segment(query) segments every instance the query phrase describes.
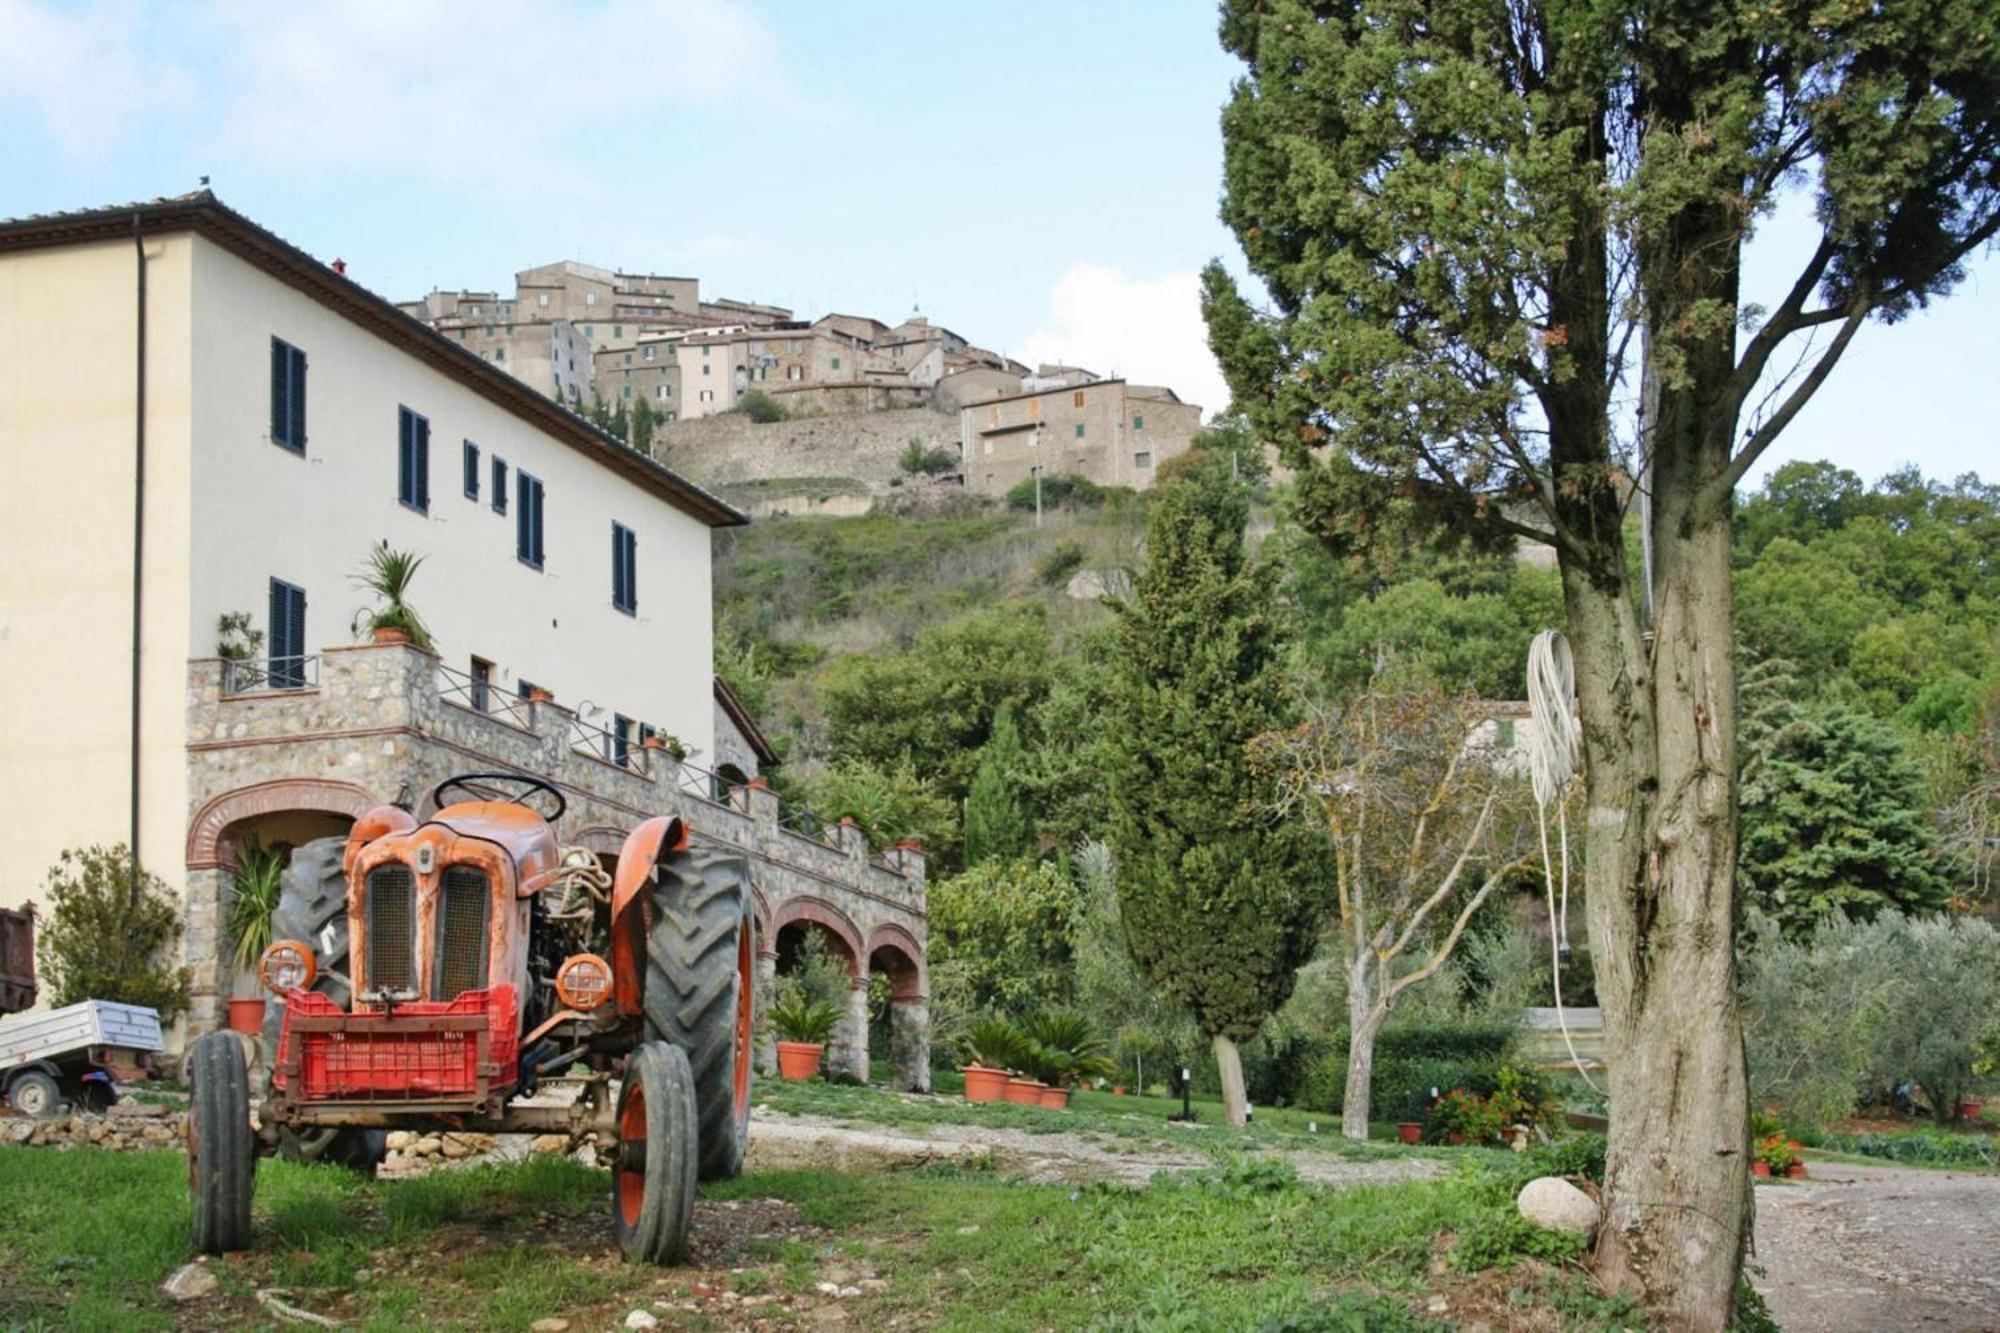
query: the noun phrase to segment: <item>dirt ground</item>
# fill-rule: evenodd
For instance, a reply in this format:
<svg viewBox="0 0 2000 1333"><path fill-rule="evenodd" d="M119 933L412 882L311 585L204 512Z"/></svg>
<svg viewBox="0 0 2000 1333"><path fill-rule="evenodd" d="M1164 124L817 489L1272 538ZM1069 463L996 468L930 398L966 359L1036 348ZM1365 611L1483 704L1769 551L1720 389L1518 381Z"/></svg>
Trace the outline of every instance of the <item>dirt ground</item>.
<svg viewBox="0 0 2000 1333"><path fill-rule="evenodd" d="M1757 1187L1755 1283L1785 1333L1844 1333L1869 1329L1942 1330L2000 1330L2000 1176L1883 1166L1812 1162L1810 1180Z"/></svg>
<svg viewBox="0 0 2000 1333"><path fill-rule="evenodd" d="M798 1166L843 1169L865 1169L990 1157L993 1166L1028 1179L1042 1182L1112 1180L1143 1185L1157 1172L1195 1169L1211 1163L1197 1144L1182 1152L1109 1136L1078 1133L1040 1134L996 1127L940 1124L909 1131L890 1127L859 1128L821 1117L768 1114L754 1110L749 1160L751 1167ZM1435 1159L1346 1160L1332 1154L1285 1152L1303 1179L1335 1186L1432 1177L1442 1173L1444 1165Z"/></svg>

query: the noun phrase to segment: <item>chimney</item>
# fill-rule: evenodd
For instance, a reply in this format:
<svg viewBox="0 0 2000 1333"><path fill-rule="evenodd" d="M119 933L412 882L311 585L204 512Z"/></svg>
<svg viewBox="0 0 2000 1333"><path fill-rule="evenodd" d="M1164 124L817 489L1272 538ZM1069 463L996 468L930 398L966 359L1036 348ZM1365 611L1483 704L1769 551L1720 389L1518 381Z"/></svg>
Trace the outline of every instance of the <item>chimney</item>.
<svg viewBox="0 0 2000 1333"><path fill-rule="evenodd" d="M336 274L345 276L347 267L343 258L336 258L331 265Z"/></svg>

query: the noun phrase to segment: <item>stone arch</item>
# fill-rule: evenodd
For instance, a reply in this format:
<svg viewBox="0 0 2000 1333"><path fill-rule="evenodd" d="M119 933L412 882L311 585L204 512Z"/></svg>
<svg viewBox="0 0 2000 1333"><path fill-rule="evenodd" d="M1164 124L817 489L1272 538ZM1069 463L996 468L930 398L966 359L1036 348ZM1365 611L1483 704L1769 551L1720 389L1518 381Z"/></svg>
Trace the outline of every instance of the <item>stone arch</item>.
<svg viewBox="0 0 2000 1333"><path fill-rule="evenodd" d="M610 825L592 825L579 830L568 845L584 847L600 857L617 857L630 830Z"/></svg>
<svg viewBox="0 0 2000 1333"><path fill-rule="evenodd" d="M188 870L211 870L221 866L224 834L234 824L261 816L296 811L320 812L352 819L381 802L370 792L356 784L326 779L280 779L254 784L221 794L204 805L191 822L186 846L185 865Z"/></svg>
<svg viewBox="0 0 2000 1333"><path fill-rule="evenodd" d="M924 948L907 929L898 924L888 923L876 927L868 936L866 946L869 969L882 971L890 977L893 1000L928 999L928 982ZM877 958L883 960L878 969Z"/></svg>
<svg viewBox="0 0 2000 1333"><path fill-rule="evenodd" d="M787 899L778 907L770 923L770 938L775 949L778 934L788 925L809 922L824 928L838 940L847 953L850 975L858 979L865 979L867 954L864 950L861 931L837 905L809 895L798 895Z"/></svg>

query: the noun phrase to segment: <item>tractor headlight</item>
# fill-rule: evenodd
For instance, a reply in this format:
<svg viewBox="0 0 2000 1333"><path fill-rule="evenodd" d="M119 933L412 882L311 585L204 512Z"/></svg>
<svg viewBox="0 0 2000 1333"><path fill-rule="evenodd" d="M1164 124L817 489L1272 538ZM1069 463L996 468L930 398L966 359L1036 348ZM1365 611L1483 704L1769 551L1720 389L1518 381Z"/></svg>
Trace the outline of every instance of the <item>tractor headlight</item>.
<svg viewBox="0 0 2000 1333"><path fill-rule="evenodd" d="M555 981L555 988L559 1000L570 1009L587 1012L602 1006L611 998L611 973L607 962L593 954L585 953L572 956L561 965Z"/></svg>
<svg viewBox="0 0 2000 1333"><path fill-rule="evenodd" d="M259 963L258 972L263 985L276 994L283 995L291 990L310 987L317 974L316 960L310 946L300 941L287 939L274 942L264 951Z"/></svg>

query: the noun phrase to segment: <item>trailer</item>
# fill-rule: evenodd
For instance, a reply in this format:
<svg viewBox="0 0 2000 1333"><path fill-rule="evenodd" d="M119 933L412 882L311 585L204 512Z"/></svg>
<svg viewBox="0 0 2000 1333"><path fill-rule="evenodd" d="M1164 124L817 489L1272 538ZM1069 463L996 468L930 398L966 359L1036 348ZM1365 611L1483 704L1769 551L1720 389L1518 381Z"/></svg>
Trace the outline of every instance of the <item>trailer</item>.
<svg viewBox="0 0 2000 1333"><path fill-rule="evenodd" d="M159 1015L153 1008L93 999L54 1010L21 1014L0 1021L0 1093L15 1112L32 1116L56 1115L65 1102L78 1109L102 1110L115 1100L112 1083L140 1078L150 1072L152 1056L163 1050Z"/></svg>

